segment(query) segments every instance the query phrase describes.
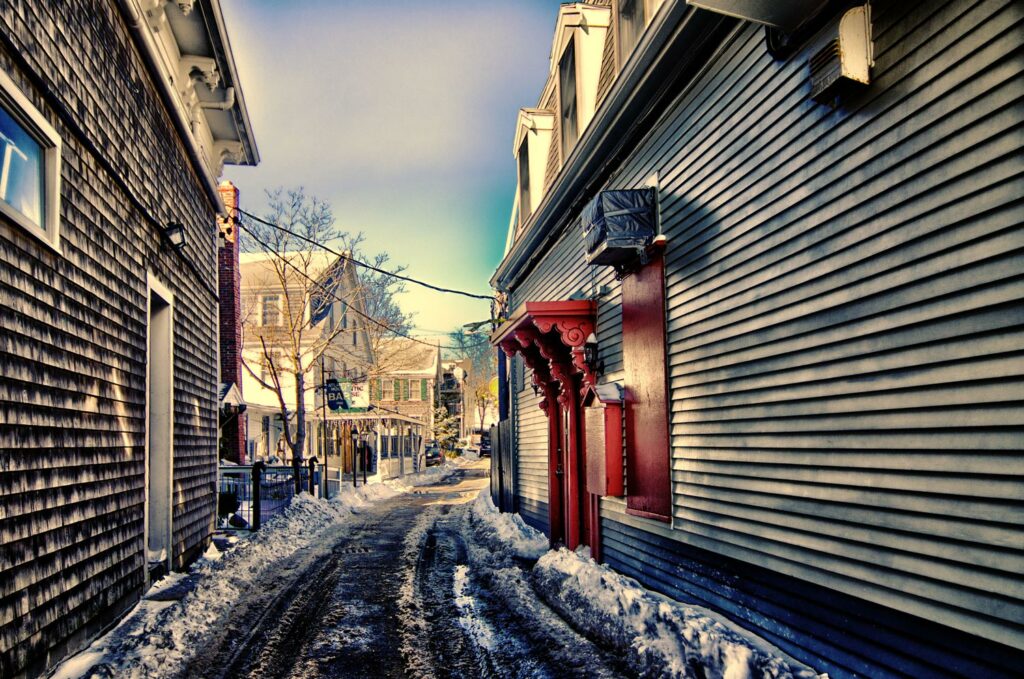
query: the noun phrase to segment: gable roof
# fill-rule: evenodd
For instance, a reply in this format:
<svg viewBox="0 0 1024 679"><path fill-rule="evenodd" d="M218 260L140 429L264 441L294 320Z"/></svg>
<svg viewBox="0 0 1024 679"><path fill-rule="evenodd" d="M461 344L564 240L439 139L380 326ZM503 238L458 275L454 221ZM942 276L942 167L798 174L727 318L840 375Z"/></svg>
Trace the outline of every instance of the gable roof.
<svg viewBox="0 0 1024 679"><path fill-rule="evenodd" d="M440 349L410 339L399 337L394 337L381 340L376 356L381 375L410 375L433 376L437 374L440 358Z"/></svg>

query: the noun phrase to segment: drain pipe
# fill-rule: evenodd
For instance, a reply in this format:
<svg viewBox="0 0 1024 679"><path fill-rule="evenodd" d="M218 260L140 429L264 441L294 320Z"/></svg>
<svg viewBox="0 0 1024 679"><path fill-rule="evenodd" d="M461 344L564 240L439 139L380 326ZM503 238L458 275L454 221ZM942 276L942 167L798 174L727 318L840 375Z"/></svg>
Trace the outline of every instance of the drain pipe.
<svg viewBox="0 0 1024 679"><path fill-rule="evenodd" d="M190 121L186 120L184 113L178 105L175 95L168 80L163 75L154 50L151 44L152 38L148 24L133 0L117 0L117 4L128 27L136 47L143 59L163 102L169 113L177 131L185 143L185 147L206 192L217 213L222 216L226 214L223 202L217 188L217 182L207 167L207 163L196 141L192 135ZM227 95L234 106L234 92L232 87Z"/></svg>

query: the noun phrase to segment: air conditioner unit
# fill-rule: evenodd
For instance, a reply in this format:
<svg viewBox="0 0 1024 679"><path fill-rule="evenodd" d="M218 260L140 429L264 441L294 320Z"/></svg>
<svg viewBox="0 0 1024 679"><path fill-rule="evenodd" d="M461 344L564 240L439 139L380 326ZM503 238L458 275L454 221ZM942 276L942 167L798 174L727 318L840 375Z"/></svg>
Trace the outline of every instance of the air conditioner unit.
<svg viewBox="0 0 1024 679"><path fill-rule="evenodd" d="M831 104L849 89L870 83L870 69L873 64L869 4L848 10L840 19L836 35L810 59L811 99L820 103Z"/></svg>
<svg viewBox="0 0 1024 679"><path fill-rule="evenodd" d="M583 209L581 219L583 228L587 263L591 265L622 265L634 260L654 238L656 234L656 192L654 188L600 191Z"/></svg>

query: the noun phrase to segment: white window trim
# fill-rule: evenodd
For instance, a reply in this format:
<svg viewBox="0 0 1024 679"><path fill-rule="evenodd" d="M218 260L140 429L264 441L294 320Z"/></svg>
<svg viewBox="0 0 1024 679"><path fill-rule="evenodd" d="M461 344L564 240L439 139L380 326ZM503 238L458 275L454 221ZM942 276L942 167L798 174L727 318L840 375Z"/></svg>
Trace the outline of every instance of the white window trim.
<svg viewBox="0 0 1024 679"><path fill-rule="evenodd" d="M283 304L283 296L278 293L263 293L260 297L260 327L281 327L284 325ZM271 325L265 324L266 317L267 297L277 297L276 305L278 314L278 323Z"/></svg>
<svg viewBox="0 0 1024 679"><path fill-rule="evenodd" d="M6 73L0 69L0 104L8 108L12 116L25 126L26 130L42 147L44 183L43 190L45 225L37 225L5 202L0 200L0 211L60 255L60 171L62 148L62 141L56 130L35 107Z"/></svg>

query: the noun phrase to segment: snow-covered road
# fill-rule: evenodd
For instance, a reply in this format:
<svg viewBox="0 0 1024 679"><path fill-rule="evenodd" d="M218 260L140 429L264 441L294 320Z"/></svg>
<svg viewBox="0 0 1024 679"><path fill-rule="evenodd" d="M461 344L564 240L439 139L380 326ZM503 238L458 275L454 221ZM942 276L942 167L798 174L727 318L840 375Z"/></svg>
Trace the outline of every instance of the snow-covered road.
<svg viewBox="0 0 1024 679"><path fill-rule="evenodd" d="M547 539L513 515L498 513L488 499L487 463L460 461L398 483L372 485L327 502L300 495L286 513L222 556L212 549L188 576L176 575L157 585L118 628L57 669L54 679L89 677L167 678L472 677L668 677L812 679L815 673L707 611L661 598L578 553L548 550Z"/></svg>

